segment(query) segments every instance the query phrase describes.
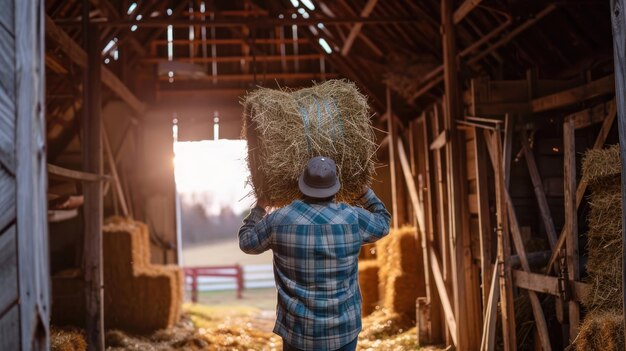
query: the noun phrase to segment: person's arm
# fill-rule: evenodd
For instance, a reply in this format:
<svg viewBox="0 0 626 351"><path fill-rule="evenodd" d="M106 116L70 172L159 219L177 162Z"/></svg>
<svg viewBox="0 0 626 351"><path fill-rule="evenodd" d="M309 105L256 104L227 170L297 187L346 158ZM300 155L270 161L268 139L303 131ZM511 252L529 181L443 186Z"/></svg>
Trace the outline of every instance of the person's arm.
<svg viewBox="0 0 626 351"><path fill-rule="evenodd" d="M376 196L372 189L368 188L358 201L363 208L357 208L358 214L358 221L361 232L361 238L364 243L372 243L378 240L388 234L390 225L391 217L381 200Z"/></svg>
<svg viewBox="0 0 626 351"><path fill-rule="evenodd" d="M244 252L250 254L260 254L266 251L270 248L271 236L271 227L269 223L269 216L265 216L266 213L265 208L257 204L257 206L253 208L248 216L244 219L243 224L239 230L238 236L240 249Z"/></svg>

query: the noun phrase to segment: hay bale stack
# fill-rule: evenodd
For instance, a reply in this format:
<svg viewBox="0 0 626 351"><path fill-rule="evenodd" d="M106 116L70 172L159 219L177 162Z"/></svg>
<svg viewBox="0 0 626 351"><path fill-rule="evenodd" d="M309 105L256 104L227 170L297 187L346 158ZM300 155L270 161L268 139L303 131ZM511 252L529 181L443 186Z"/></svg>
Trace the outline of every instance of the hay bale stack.
<svg viewBox="0 0 626 351"><path fill-rule="evenodd" d="M378 269L379 271L378 263L374 260L365 261L359 262L358 269L358 278L360 290L362 298L362 315L366 316L370 314L375 310L379 303L379 298L378 287L379 283L378 278Z"/></svg>
<svg viewBox="0 0 626 351"><path fill-rule="evenodd" d="M602 312L604 313L593 314L586 317L580 328L579 334L576 340L576 351L619 351L624 350L624 339L623 316L613 312Z"/></svg>
<svg viewBox="0 0 626 351"><path fill-rule="evenodd" d="M587 219L589 227L587 244L588 258L587 270L592 292L583 298L583 302L590 311L615 311L621 314L622 306L622 268L621 259L622 253L621 198L619 146L615 145L605 150L591 150L585 153L582 165L583 179L589 183L591 194L589 202L590 206L590 211Z"/></svg>
<svg viewBox="0 0 626 351"><path fill-rule="evenodd" d="M404 227L397 230L392 230L388 236L382 239L377 242L377 259L379 266L379 296L385 308L390 310L407 316L414 320L415 316L416 300L418 296L418 269L420 263L416 254L418 247L416 237L416 229L413 227Z"/></svg>
<svg viewBox="0 0 626 351"><path fill-rule="evenodd" d="M375 137L371 124L367 98L359 92L354 83L344 80L330 80L309 88L298 90L277 90L260 88L247 94L243 101L244 109L244 124L242 134L248 141L248 164L251 174L251 181L256 197L265 197L272 206L283 206L301 196L297 186L297 180L309 159L315 156L327 156L334 159L338 168L338 175L343 187L337 195L339 201L352 202L361 195L363 186L370 184L374 171L374 160L376 148Z"/></svg>
<svg viewBox="0 0 626 351"><path fill-rule="evenodd" d="M149 265L149 235L146 226L130 220L122 220L114 218L106 223L103 228L104 276L105 285L104 304L107 312L105 316L105 324L107 328L124 330L139 333L145 333L173 326L179 320L183 295L181 289L182 277L181 269L168 266Z"/></svg>
<svg viewBox="0 0 626 351"><path fill-rule="evenodd" d="M182 312L182 303L184 296L184 273L179 266L150 265L149 233L146 224L118 217L113 217L106 220L103 230L103 263L105 327L109 329L119 329L136 333L146 333L170 327L178 321ZM68 325L83 326L85 319L84 283L79 272L70 271L59 274L52 278L53 305L52 323L56 325Z"/></svg>

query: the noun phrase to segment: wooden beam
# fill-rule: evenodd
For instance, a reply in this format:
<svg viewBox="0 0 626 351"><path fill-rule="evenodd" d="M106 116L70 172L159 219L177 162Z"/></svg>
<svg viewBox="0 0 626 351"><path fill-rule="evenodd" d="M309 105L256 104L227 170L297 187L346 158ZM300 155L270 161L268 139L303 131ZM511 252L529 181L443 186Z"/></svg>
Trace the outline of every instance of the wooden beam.
<svg viewBox="0 0 626 351"><path fill-rule="evenodd" d="M491 160L495 176L497 234L498 238L498 247L497 257L498 261L501 265L501 271L499 272L500 296L503 338L505 351L515 351L517 346L515 329L516 330L513 293L511 284L510 245L508 234L508 227L506 201L502 163L500 138L499 134L492 133L484 129L485 144Z"/></svg>
<svg viewBox="0 0 626 351"><path fill-rule="evenodd" d="M263 74L218 74L215 78L217 82L229 82L248 81L263 80L272 80L276 79L281 80L308 80L321 79L322 73L265 73ZM213 81L214 79L213 75L209 75L198 77L191 77L181 75L177 76L174 76L174 82L179 81L201 81L199 82ZM326 78L335 78L340 77L336 74L332 73L325 73ZM162 76L158 78L161 81L169 81L169 76Z"/></svg>
<svg viewBox="0 0 626 351"><path fill-rule="evenodd" d="M597 136L592 149L599 149L603 147L615 119L617 112L618 111L614 100L609 106L610 106L608 113ZM560 234L556 244L552 251L552 253L545 272L549 272L555 263L557 258L566 239L566 231L564 227ZM576 208L578 208L581 203L588 184L584 179L581 179L576 191Z"/></svg>
<svg viewBox="0 0 626 351"><path fill-rule="evenodd" d="M348 36L341 50L341 56L347 56L355 40L359 34L362 28L363 23L357 23L351 28ZM360 15L363 18L367 18L371 13L379 0L368 0L361 12Z"/></svg>
<svg viewBox="0 0 626 351"><path fill-rule="evenodd" d="M457 24L462 21L462 19L466 17L470 12L482 2L482 0L465 0L457 9L454 13L453 16L453 20L455 24Z"/></svg>
<svg viewBox="0 0 626 351"><path fill-rule="evenodd" d="M477 349L480 344L480 333L481 319L480 310L474 311L473 291L472 286L471 257L465 254L466 244L469 240L469 233L464 224L464 207L467 201L461 181L464 176L459 133L455 122L461 118L461 107L455 28L452 18L454 4L454 0L441 0L441 22L445 88L443 128L450 133L450 141L445 149L448 186L449 225L448 238L450 244L451 270L453 297L456 320L464 322L463 328L457 328L457 350L468 350Z"/></svg>
<svg viewBox="0 0 626 351"><path fill-rule="evenodd" d="M111 148L107 134L106 130L103 123L101 128L102 132L102 136L104 151L106 155L107 161L112 177L115 189L116 196L122 211L123 216L132 218L132 214L130 214L128 206L127 207L126 197L122 189L119 176L117 170L116 164ZM125 140L123 138L122 142Z"/></svg>
<svg viewBox="0 0 626 351"><path fill-rule="evenodd" d="M50 17L46 15L45 22L46 29L44 34L56 43L59 47L75 64L84 69L87 67L87 54L65 31L55 24ZM137 114L143 114L146 109L145 104L138 99L113 72L108 69L100 62L98 62L102 82L122 100L126 102Z"/></svg>
<svg viewBox="0 0 626 351"><path fill-rule="evenodd" d="M392 116L391 97L391 91L388 86L386 89L387 117L387 125L390 143L389 144L389 164L392 201L392 214L393 228L397 230L399 226L398 209L397 184L395 158L395 151L397 138L396 134L395 119L389 117Z"/></svg>
<svg viewBox="0 0 626 351"><path fill-rule="evenodd" d="M570 281L577 281L580 279L578 246L578 221L576 201L576 161L575 138L575 130L573 120L566 120L563 126L564 177L564 182L565 222L564 229L567 234L566 245L567 259L568 277ZM578 334L580 319L580 307L578 303L574 301L568 301L569 319L569 339L570 345L574 341Z"/></svg>
<svg viewBox="0 0 626 351"><path fill-rule="evenodd" d="M626 233L626 141L626 37L626 0L610 0L611 17L613 41L616 101L618 114L618 125L620 150L621 170L621 189L622 211L622 233ZM623 315L626 315L626 249L622 249L622 295ZM622 235L622 248L626 248L626 235ZM626 327L624 331L626 336Z"/></svg>
<svg viewBox="0 0 626 351"><path fill-rule="evenodd" d="M493 230L491 222L491 214L489 208L489 189L488 172L484 137L483 132L474 128L474 147L477 195L479 228L479 237L481 256L481 274L483 281L483 299L484 313L487 313L489 304L489 298L492 293L493 287L491 279L492 276L491 271L493 252L492 254L492 236Z"/></svg>
<svg viewBox="0 0 626 351"><path fill-rule="evenodd" d="M84 212L85 222L83 257L84 288L86 308L86 339L89 350L104 351L104 335L103 286L102 241L103 203L102 184L99 182L90 182L83 185L83 190L85 198ZM102 174L103 166L102 134L101 129L102 124L101 71L101 51L98 26L87 24L85 30L86 34L87 56L86 63L89 68L86 72L84 79L84 94L82 152L82 162L85 172L97 174Z"/></svg>
<svg viewBox="0 0 626 351"><path fill-rule="evenodd" d="M48 172L50 175L59 177L65 179L80 181L91 182L98 182L107 181L111 178L109 176L79 171L74 170L65 168L51 164L48 164L47 167Z"/></svg>
<svg viewBox="0 0 626 351"><path fill-rule="evenodd" d="M531 108L532 112L541 112L564 107L578 103L599 96L613 93L615 90L615 76L612 74L586 84L582 86L570 89L557 93L531 100Z"/></svg>
<svg viewBox="0 0 626 351"><path fill-rule="evenodd" d="M503 167L505 188L509 190L510 180L510 174L512 154L513 141L514 133L514 128L515 120L514 116L507 113L505 116L504 135L503 156L502 154L503 162Z"/></svg>
<svg viewBox="0 0 626 351"><path fill-rule="evenodd" d="M527 290L551 295L557 297L561 296L561 292L559 286L559 278L542 274L513 269L513 278L515 286ZM571 298L576 301L581 302L585 294L589 293L590 285L586 283L575 281L569 282L572 294Z"/></svg>
<svg viewBox="0 0 626 351"><path fill-rule="evenodd" d="M447 292L446 287L441 270L438 258L434 250L430 250L430 260L431 268L438 292L441 299L443 309L446 320L446 325L453 341L454 345L458 345L457 333L457 325L455 315Z"/></svg>
<svg viewBox="0 0 626 351"><path fill-rule="evenodd" d="M219 63L232 62L238 63L242 61L250 62L255 60L258 62L276 62L284 60L287 61L303 60L301 61L312 60L318 60L325 56L321 54L300 54L298 55L258 55L254 57L249 55L227 56L219 56L214 58L210 57L203 57L199 56L195 57L178 57L173 60L173 62L200 63L211 63L215 62ZM163 63L172 62L167 57L148 57L139 59L140 62L153 63Z"/></svg>
<svg viewBox="0 0 626 351"><path fill-rule="evenodd" d="M571 119L573 122L576 129L580 129L588 127L595 124L603 122L607 116L607 112L611 110L611 104L615 104L615 100L611 100L611 101L599 104L593 107L580 111L576 112L565 117L564 119Z"/></svg>

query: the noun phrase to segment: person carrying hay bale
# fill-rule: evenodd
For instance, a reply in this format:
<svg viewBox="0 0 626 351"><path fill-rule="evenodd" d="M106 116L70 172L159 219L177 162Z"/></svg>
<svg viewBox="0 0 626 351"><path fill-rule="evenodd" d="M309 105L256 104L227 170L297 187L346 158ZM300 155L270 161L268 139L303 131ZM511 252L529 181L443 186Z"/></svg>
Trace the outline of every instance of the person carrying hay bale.
<svg viewBox="0 0 626 351"><path fill-rule="evenodd" d="M358 257L362 244L375 242L389 233L390 215L383 204L369 187L365 186L358 201L360 207L334 201L341 187L334 160L319 155L309 160L297 183L302 197L266 216L267 199L259 198L256 205L245 219L238 235L241 250L250 254L259 254L271 249L274 257L274 274L278 292L277 317L274 332L283 338L283 350L355 350L358 335L361 330L362 300L358 282Z"/></svg>

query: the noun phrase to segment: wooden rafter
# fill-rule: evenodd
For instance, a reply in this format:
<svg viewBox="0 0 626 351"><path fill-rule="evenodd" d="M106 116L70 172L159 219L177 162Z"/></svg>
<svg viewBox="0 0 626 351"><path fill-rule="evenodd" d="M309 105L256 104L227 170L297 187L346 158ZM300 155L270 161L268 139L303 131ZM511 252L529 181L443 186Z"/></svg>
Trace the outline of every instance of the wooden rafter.
<svg viewBox="0 0 626 351"><path fill-rule="evenodd" d="M347 56L353 44L360 32L362 28L363 24L361 23L356 23L351 29L347 38L342 47L341 52L342 56ZM360 15L363 18L367 18L371 13L377 4L378 0L368 0L361 12Z"/></svg>
<svg viewBox="0 0 626 351"><path fill-rule="evenodd" d="M87 67L87 54L65 31L55 24L53 19L46 15L45 22L46 28L45 35L58 44L60 49L77 65L82 68ZM136 113L141 114L145 111L146 107L144 103L140 101L116 75L101 63L101 76L102 82L133 109Z"/></svg>

